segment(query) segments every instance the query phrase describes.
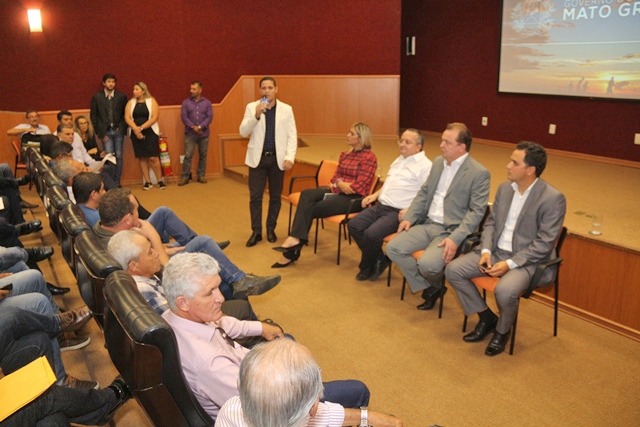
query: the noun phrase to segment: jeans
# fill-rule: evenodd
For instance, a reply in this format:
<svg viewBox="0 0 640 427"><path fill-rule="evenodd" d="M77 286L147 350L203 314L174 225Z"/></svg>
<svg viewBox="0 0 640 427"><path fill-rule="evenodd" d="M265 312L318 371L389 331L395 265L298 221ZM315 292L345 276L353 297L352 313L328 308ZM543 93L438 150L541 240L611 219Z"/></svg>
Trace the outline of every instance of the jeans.
<svg viewBox="0 0 640 427"><path fill-rule="evenodd" d="M123 148L124 135L118 131L113 130L109 130L104 134L108 138L106 142L103 142L104 150L109 153L115 153L116 158L117 162L116 166L115 179L116 183L120 182L123 166L123 162L122 158Z"/></svg>
<svg viewBox="0 0 640 427"><path fill-rule="evenodd" d="M26 267L23 269L28 269L25 264L28 259L28 255L25 249L20 247L0 247L0 271L14 273L19 271L23 271L18 268Z"/></svg>
<svg viewBox="0 0 640 427"><path fill-rule="evenodd" d="M0 279L0 288L3 284L12 283L13 287L10 296L0 301L0 313L4 312L11 309L20 309L28 312L41 314L51 318L56 324L59 330L59 321L53 315L59 312L59 308L53 301L52 296L48 290L42 274L36 270L26 270ZM59 383L63 380L66 375L60 354L58 339L54 337L50 341L53 354L51 363Z"/></svg>
<svg viewBox="0 0 640 427"><path fill-rule="evenodd" d="M60 384L66 375L60 356L59 346L55 337L59 331L59 322L54 316L35 313L18 307L3 306L0 310L0 366L7 375L45 354L53 369Z"/></svg>
<svg viewBox="0 0 640 427"><path fill-rule="evenodd" d="M342 380L338 381L324 382L324 397L321 401L325 401L339 404L346 408L359 408L363 406L368 406L370 395L370 393L366 385L360 381L356 380Z"/></svg>
<svg viewBox="0 0 640 427"><path fill-rule="evenodd" d="M188 179L191 172L192 159L195 151L195 147L198 146L199 158L197 172L197 177L204 177L206 172L206 166L209 137L202 137L191 135L185 135L185 155L183 163L182 174L182 179Z"/></svg>
<svg viewBox="0 0 640 427"><path fill-rule="evenodd" d="M245 277L245 273L242 271L229 260L214 240L208 236L199 236L187 225L170 209L166 207L160 207L151 214L148 220L156 230L164 242L168 242L170 237L174 238L180 246L185 246L185 251L191 253L206 253L215 259L218 263L220 267L220 274L222 281L220 289L226 299L233 299L232 296L231 284Z"/></svg>

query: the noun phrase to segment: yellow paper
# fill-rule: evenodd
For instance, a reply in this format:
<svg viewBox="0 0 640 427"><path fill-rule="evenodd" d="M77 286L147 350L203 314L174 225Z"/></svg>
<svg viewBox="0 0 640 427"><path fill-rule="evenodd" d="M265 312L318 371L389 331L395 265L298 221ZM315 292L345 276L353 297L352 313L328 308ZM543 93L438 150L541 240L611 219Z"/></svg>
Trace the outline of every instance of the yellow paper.
<svg viewBox="0 0 640 427"><path fill-rule="evenodd" d="M48 389L56 380L56 378L46 357L42 356L25 366L0 380L0 414L0 422L21 408L34 400Z"/></svg>

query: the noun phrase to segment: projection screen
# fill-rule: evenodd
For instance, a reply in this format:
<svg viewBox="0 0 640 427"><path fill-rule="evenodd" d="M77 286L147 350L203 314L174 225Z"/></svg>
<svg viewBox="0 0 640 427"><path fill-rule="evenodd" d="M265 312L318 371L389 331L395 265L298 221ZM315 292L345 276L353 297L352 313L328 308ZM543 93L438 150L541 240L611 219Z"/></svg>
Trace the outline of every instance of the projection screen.
<svg viewBox="0 0 640 427"><path fill-rule="evenodd" d="M640 100L640 0L503 0L499 85L499 92L536 94Z"/></svg>

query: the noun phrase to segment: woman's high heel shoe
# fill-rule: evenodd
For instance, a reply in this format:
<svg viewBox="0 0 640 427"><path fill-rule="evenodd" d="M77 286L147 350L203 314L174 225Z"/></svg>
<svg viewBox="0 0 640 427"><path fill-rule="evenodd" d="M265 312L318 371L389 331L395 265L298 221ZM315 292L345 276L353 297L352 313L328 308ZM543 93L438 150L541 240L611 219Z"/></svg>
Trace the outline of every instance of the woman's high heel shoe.
<svg viewBox="0 0 640 427"><path fill-rule="evenodd" d="M285 253L291 251L299 251L304 245L304 241L303 243L302 241L297 244L293 246L289 247L281 247L283 246L273 247L272 249L278 252Z"/></svg>
<svg viewBox="0 0 640 427"><path fill-rule="evenodd" d="M299 259L301 252L301 248L294 249L294 247L290 248L286 248L289 249L282 254L285 258L290 260L290 262L285 264L280 264L282 263L277 262L270 267L273 268L285 268L291 265L296 261Z"/></svg>

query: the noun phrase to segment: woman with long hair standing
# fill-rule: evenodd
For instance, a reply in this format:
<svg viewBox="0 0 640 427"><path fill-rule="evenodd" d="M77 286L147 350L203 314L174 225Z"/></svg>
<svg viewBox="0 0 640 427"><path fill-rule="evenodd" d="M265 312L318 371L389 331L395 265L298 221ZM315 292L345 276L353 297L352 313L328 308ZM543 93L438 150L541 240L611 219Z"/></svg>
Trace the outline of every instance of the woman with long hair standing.
<svg viewBox="0 0 640 427"><path fill-rule="evenodd" d="M159 114L159 107L155 98L153 98L148 90L147 85L143 82L137 82L133 88L133 96L125 108L125 120L130 128L130 135L133 145L135 156L138 160L145 182L142 190L150 190L153 186L151 183L149 169L152 169L158 181L158 185L160 189L166 188L162 175L160 164L158 143L159 139L159 129L157 121Z"/></svg>

